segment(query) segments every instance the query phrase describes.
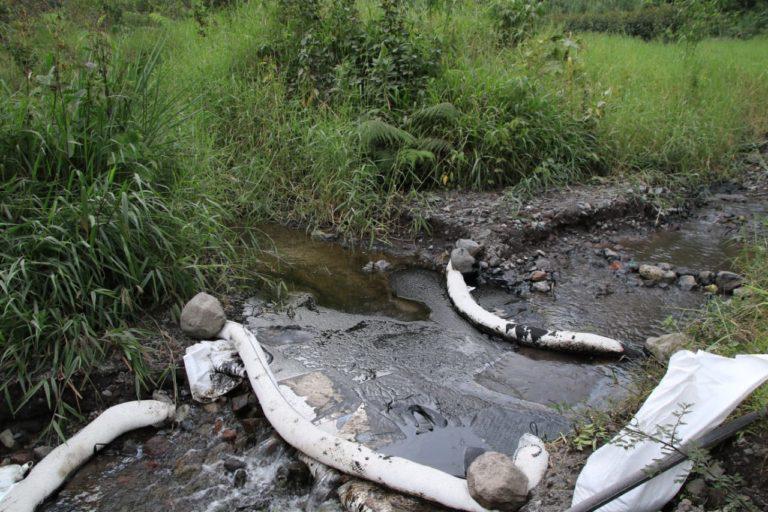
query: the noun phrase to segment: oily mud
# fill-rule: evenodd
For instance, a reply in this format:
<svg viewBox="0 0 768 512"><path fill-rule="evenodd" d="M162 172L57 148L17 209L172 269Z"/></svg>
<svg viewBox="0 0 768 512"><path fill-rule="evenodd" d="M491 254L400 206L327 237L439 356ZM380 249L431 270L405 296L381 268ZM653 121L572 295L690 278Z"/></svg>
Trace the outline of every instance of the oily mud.
<svg viewBox="0 0 768 512"><path fill-rule="evenodd" d="M348 432L358 441L386 453L402 456L463 477L466 452L478 449L512 453L521 434L531 432L551 441L570 429L570 410L586 406L604 406L627 393L627 374L647 337L668 331L669 319L686 315L708 299L704 292L649 285L628 270L630 260L712 268L729 264L738 246L729 240L746 224L737 217L723 217L706 212L656 230L606 224L565 227L557 238L540 242L535 248L509 255L506 269L503 262L481 269L474 296L487 310L534 325L599 333L625 341L631 356L620 360L583 358L519 347L478 332L455 312L447 298L441 273L422 268L418 258L395 258L380 252L350 251L285 228L265 226L276 255L270 266L275 275L284 278L291 297L282 304L270 296L255 297L245 302L240 319L252 329L273 359L270 366L285 390L302 399L318 425L330 431ZM302 510L308 501L319 502L310 478L294 453L273 435L271 429L255 410L244 417L233 399L203 407L192 403L190 416L179 425L128 434L94 457L42 509L51 511L100 510ZM529 510L562 510L578 469L550 474ZM524 275L546 262L549 293L532 291ZM606 259L602 252L607 247L619 248L621 266ZM390 266L379 272L367 265L386 258ZM684 254L712 255L710 260L685 261ZM320 509L341 510L333 495ZM698 229L713 236L687 235ZM750 203L734 202L741 208L752 209ZM190 400L183 390L182 403Z"/></svg>

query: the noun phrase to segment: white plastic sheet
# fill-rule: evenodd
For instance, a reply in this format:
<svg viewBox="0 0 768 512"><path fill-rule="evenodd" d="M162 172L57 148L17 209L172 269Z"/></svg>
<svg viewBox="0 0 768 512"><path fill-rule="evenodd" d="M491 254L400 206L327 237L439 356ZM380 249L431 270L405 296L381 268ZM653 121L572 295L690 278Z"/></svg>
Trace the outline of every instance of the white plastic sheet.
<svg viewBox="0 0 768 512"><path fill-rule="evenodd" d="M210 402L227 393L239 384L245 376L245 372L238 355L231 342L223 340L203 341L187 347L183 359L192 397L199 402Z"/></svg>
<svg viewBox="0 0 768 512"><path fill-rule="evenodd" d="M689 404L688 412L683 418L684 424L677 427L675 432L680 444L699 437L717 426L750 394L768 379L768 355L740 355L733 359L704 352L679 351L671 357L667 373L637 413L631 425L649 435L656 433L658 425L674 425L677 419L674 413L682 410L683 404ZM577 481L573 499L574 505L618 482L626 475L645 468L664 455L662 444L645 439L626 450L610 442L590 456ZM688 461L667 471L599 509L600 512L655 512L676 495L693 464Z"/></svg>

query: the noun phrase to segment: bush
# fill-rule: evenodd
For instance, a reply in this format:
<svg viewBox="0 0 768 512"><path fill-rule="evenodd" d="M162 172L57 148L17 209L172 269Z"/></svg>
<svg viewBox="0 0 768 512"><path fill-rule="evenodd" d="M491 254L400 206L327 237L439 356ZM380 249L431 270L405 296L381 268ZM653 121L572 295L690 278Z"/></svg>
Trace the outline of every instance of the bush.
<svg viewBox="0 0 768 512"><path fill-rule="evenodd" d="M590 11L576 14L568 14L552 16L554 21L563 25L566 31L581 32L599 32L628 35L646 40L650 40L676 32L680 27L680 20L676 10L671 4L656 5L628 11L616 10L601 12Z"/></svg>
<svg viewBox="0 0 768 512"><path fill-rule="evenodd" d="M542 16L544 11L543 2L534 0L495 0L491 5L490 13L503 44L518 44L533 33L539 20Z"/></svg>
<svg viewBox="0 0 768 512"><path fill-rule="evenodd" d="M57 62L53 61L50 74L38 77L25 93L3 95L0 116L0 272L0 373L6 376L0 388L10 403L9 390L18 384L26 393L19 404L42 392L59 414L71 409L61 401L61 392L75 375L88 372L115 348L142 379L143 349L126 326L152 307L183 300L206 283L201 264L211 248L229 253L215 205L193 203L177 206L170 193L177 180L178 154L174 135L184 116L177 100L161 93L154 70L158 61L159 49L127 62L116 55L111 65L107 47L96 44L93 60L75 72L73 81L65 82Z"/></svg>

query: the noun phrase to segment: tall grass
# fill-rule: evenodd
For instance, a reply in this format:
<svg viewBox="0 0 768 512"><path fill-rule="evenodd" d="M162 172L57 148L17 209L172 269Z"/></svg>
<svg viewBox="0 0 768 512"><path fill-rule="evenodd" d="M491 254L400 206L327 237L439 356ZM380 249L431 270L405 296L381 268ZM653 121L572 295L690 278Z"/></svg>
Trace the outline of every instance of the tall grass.
<svg viewBox="0 0 768 512"><path fill-rule="evenodd" d="M75 410L61 399L65 389L75 389L71 379L85 374L115 351L143 380L143 348L127 326L150 308L187 298L206 283L204 269L213 249L224 258L230 253L218 206L194 196L186 204L176 203L171 192L180 185L179 125L186 119L185 107L174 97L161 94L156 69L160 53L158 48L129 58L108 55L108 48L100 44L69 80L57 61L51 61L51 72L30 82L25 91L3 93L0 114L0 371L4 377L0 387L10 405L18 408L35 395L44 393L57 421ZM20 399L15 393L19 386L23 393Z"/></svg>
<svg viewBox="0 0 768 512"><path fill-rule="evenodd" d="M694 48L657 42L648 43L621 36L584 35L584 66L592 84L596 100L605 101L605 113L598 126L604 157L611 167L622 172L646 171L671 175L697 175L700 180L726 170L746 144L761 140L768 131L768 104L762 100L768 93L768 39L759 38L746 41L728 40L706 40Z"/></svg>

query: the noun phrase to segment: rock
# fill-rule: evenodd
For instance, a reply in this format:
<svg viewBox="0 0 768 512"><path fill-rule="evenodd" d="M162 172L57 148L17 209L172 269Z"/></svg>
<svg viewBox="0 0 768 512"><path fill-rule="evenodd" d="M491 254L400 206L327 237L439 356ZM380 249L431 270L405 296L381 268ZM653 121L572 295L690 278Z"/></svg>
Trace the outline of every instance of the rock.
<svg viewBox="0 0 768 512"><path fill-rule="evenodd" d="M467 471L467 483L470 495L482 506L489 509L503 511L517 511L527 500L528 479L514 464L511 458L498 452L485 452L472 462Z"/></svg>
<svg viewBox="0 0 768 512"><path fill-rule="evenodd" d="M372 273L374 270L374 263L373 261L369 261L367 264L362 267L362 271L366 273Z"/></svg>
<svg viewBox="0 0 768 512"><path fill-rule="evenodd" d="M0 442L8 449L13 449L16 443L12 432L10 429L6 429L0 433Z"/></svg>
<svg viewBox="0 0 768 512"><path fill-rule="evenodd" d="M607 248L603 250L603 256L610 261L612 261L620 259L620 255L616 252L610 249Z"/></svg>
<svg viewBox="0 0 768 512"><path fill-rule="evenodd" d="M464 273L471 273L475 264L475 259L466 249L456 248L451 253L451 264L454 270Z"/></svg>
<svg viewBox="0 0 768 512"><path fill-rule="evenodd" d="M707 292L713 294L718 292L718 288L717 285L713 284L711 284L706 286L705 285L704 290Z"/></svg>
<svg viewBox="0 0 768 512"><path fill-rule="evenodd" d="M629 271L634 272L638 272L640 267L638 263L634 260L630 260L627 264L627 267Z"/></svg>
<svg viewBox="0 0 768 512"><path fill-rule="evenodd" d="M46 457L54 448L50 446L46 445L41 445L43 446L38 446L33 449L34 457L39 461Z"/></svg>
<svg viewBox="0 0 768 512"><path fill-rule="evenodd" d="M278 468L275 475L275 481L278 487L282 488L291 487L300 487L312 481L312 477L306 465L298 460L294 460L283 465Z"/></svg>
<svg viewBox="0 0 768 512"><path fill-rule="evenodd" d="M458 239L455 244L455 248L461 249L465 249L472 257L475 257L482 251L483 247L482 245L475 241L470 239Z"/></svg>
<svg viewBox="0 0 768 512"><path fill-rule="evenodd" d="M541 282L536 282L531 285L531 290L540 293L549 293L551 289L550 285L548 282L544 281L539 281Z"/></svg>
<svg viewBox="0 0 768 512"><path fill-rule="evenodd" d="M752 291L748 288L744 287L741 287L734 289L732 293L733 293L734 297L740 298L744 298L748 297L752 295Z"/></svg>
<svg viewBox="0 0 768 512"><path fill-rule="evenodd" d="M224 465L223 463L225 469L230 472L234 472L240 469L244 469L247 464L242 460L229 456L224 459Z"/></svg>
<svg viewBox="0 0 768 512"><path fill-rule="evenodd" d="M662 279L663 282L668 284L673 283L675 282L677 278L677 274L673 271L671 270L667 270L663 272Z"/></svg>
<svg viewBox="0 0 768 512"><path fill-rule="evenodd" d="M29 462L34 461L34 454L32 450L21 450L11 454L10 459L13 464L23 465Z"/></svg>
<svg viewBox="0 0 768 512"><path fill-rule="evenodd" d="M732 272L726 271L721 271L716 274L715 283L723 293L730 293L737 288L741 286L743 280L742 276Z"/></svg>
<svg viewBox="0 0 768 512"><path fill-rule="evenodd" d="M245 469L237 469L233 476L233 483L234 487L238 488L242 488L246 484L248 477L247 473Z"/></svg>
<svg viewBox="0 0 768 512"><path fill-rule="evenodd" d="M201 291L184 306L181 315L181 329L186 333L194 338L203 339L214 338L219 332L226 321L226 317L221 303L214 297Z"/></svg>
<svg viewBox="0 0 768 512"><path fill-rule="evenodd" d="M709 285L714 283L715 278L715 274L710 271L702 271L698 273L698 279L699 283L703 286Z"/></svg>
<svg viewBox="0 0 768 512"><path fill-rule="evenodd" d="M537 271L533 271L530 275L530 279L532 282L536 282L545 281L547 278L547 273L541 270L535 270Z"/></svg>
<svg viewBox="0 0 768 512"><path fill-rule="evenodd" d="M379 272L384 272L388 270L391 266L391 265L387 260L381 259L374 264L375 271L376 270Z"/></svg>
<svg viewBox="0 0 768 512"><path fill-rule="evenodd" d="M328 233L320 229L316 229L311 232L311 237L313 240L324 241L329 242L327 241L332 241L336 238L336 234Z"/></svg>
<svg viewBox="0 0 768 512"><path fill-rule="evenodd" d="M665 263L659 263L657 266L662 270L666 272L666 271L670 271L675 267L669 263Z"/></svg>
<svg viewBox="0 0 768 512"><path fill-rule="evenodd" d="M691 276L695 276L696 272L693 271L688 268L684 267L680 267L676 269L676 274L679 276L686 276L690 275Z"/></svg>
<svg viewBox="0 0 768 512"><path fill-rule="evenodd" d="M644 264L639 267L639 273L642 278L653 282L657 282L661 281L664 277L664 271L660 268L656 266Z"/></svg>
<svg viewBox="0 0 768 512"><path fill-rule="evenodd" d="M223 429L220 434L221 438L225 441L233 444L237 437L237 432L233 429Z"/></svg>
<svg viewBox="0 0 768 512"><path fill-rule="evenodd" d="M157 457L165 453L169 450L170 446L169 441L163 436L156 435L148 439L144 444L144 451L149 455L153 457Z"/></svg>
<svg viewBox="0 0 768 512"><path fill-rule="evenodd" d="M679 502L677 506L674 510L674 512L704 512L704 509L693 505L693 503L688 499L684 499Z"/></svg>
<svg viewBox="0 0 768 512"><path fill-rule="evenodd" d="M212 402L203 405L203 410L208 413L210 414L214 414L218 413L220 408L218 404L216 402Z"/></svg>
<svg viewBox="0 0 768 512"><path fill-rule="evenodd" d="M678 280L678 285L682 290L686 291L690 291L697 287L697 283L695 277L691 275L682 275Z"/></svg>
<svg viewBox="0 0 768 512"><path fill-rule="evenodd" d="M646 347L652 355L662 362L666 362L673 354L689 345L691 340L685 333L673 333L655 337L651 337L647 339L645 343Z"/></svg>

